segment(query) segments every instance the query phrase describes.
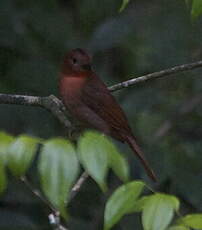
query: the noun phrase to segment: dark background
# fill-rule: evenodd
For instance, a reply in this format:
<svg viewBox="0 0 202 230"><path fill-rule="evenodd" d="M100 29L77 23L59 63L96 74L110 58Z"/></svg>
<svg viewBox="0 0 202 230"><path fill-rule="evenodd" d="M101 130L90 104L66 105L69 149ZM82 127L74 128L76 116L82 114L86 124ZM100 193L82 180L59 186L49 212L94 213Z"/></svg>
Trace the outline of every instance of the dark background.
<svg viewBox="0 0 202 230"><path fill-rule="evenodd" d="M94 57L94 69L109 86L122 81L156 71L202 59L202 19L192 22L190 18L190 11L183 1L167 0L148 1L144 0L131 1L127 7L122 13L117 12L122 2L115 0L19 0L1 0L0 5L0 93L35 95L44 96L51 94L58 95L57 88L57 78L62 57L67 50L77 47L86 48ZM133 87L114 93L125 110L131 125L149 160L160 178L158 185L154 186L156 191L171 193L178 196L181 201L181 213L202 212L202 145L201 141L202 131L202 70L200 69L139 84ZM1 198L0 205L0 229L50 229L47 217L48 209L42 204L18 181L11 177L8 189ZM54 117L43 109L10 105L0 105L0 129L14 135L24 133L45 138L64 135L64 129ZM83 186L81 191L70 204L70 229L102 229L102 223L104 204L108 195L103 195L95 183L90 180ZM126 146L120 145L122 152L126 154L130 162L132 179L141 178L147 179L140 167ZM140 216L136 214L125 217L115 229L140 229ZM111 191L120 183L111 174L109 180ZM32 172L32 180L38 176Z"/></svg>

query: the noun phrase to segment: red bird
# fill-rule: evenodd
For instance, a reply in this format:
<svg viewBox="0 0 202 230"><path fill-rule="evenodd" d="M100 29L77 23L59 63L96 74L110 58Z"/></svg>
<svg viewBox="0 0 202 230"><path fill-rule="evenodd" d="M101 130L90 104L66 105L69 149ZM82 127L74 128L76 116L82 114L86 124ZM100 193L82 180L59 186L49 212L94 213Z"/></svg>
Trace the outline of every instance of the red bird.
<svg viewBox="0 0 202 230"><path fill-rule="evenodd" d="M131 148L141 161L149 177L155 181L156 181L156 176L145 159L139 146L137 145L136 140L129 125L126 117L123 111L110 92L107 87L96 74L96 73L91 70L91 59L87 53L82 49L77 48L69 52L65 57L63 63L59 81L59 91L63 102L74 118L75 118L86 125L90 128L96 129L122 142L128 143Z"/></svg>

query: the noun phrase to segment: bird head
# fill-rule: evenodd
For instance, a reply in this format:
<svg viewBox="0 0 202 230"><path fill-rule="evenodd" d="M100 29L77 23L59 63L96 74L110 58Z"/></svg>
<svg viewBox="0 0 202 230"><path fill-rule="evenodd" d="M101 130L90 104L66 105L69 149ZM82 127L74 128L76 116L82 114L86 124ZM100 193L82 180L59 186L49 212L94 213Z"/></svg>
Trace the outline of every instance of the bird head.
<svg viewBox="0 0 202 230"><path fill-rule="evenodd" d="M75 72L78 73L89 71L91 71L91 58L83 49L77 48L78 49L74 49L67 53L65 57L64 58L62 69L63 72L66 73L70 73L68 74L75 73Z"/></svg>

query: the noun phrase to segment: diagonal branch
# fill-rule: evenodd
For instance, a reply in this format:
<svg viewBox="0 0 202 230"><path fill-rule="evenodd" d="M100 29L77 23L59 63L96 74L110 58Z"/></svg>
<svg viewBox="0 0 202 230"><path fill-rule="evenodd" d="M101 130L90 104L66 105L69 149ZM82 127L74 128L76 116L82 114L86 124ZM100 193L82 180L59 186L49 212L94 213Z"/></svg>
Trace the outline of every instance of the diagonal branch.
<svg viewBox="0 0 202 230"><path fill-rule="evenodd" d="M79 178L71 190L70 199L71 200L75 197L78 192L85 181L87 180L89 176L87 172L85 171L84 171Z"/></svg>
<svg viewBox="0 0 202 230"><path fill-rule="evenodd" d="M20 178L20 179L25 186L31 191L34 196L38 198L41 202L47 206L51 212L48 216L50 225L52 226L54 230L68 230L67 228L62 225L61 224L60 218L60 214L58 210L44 197L43 196L39 190L33 187L31 183L30 184L29 180L24 176Z"/></svg>
<svg viewBox="0 0 202 230"><path fill-rule="evenodd" d="M71 123L67 118L68 112L66 111L64 106L62 102L56 97L52 95L46 97L30 96L22 95L0 94L0 104L14 104L18 105L35 106L42 107L48 110L67 128L71 128ZM117 84L110 87L109 88L110 91L115 91L135 85L138 83L158 78L176 74L177 73L186 71L191 70L202 67L202 60L197 62L196 62L173 67L168 69L157 72L152 73L135 78Z"/></svg>
<svg viewBox="0 0 202 230"><path fill-rule="evenodd" d="M113 86L109 87L110 91L116 91L134 85L138 83L143 82L154 79L167 76L176 74L177 73L186 71L191 70L202 67L202 60L197 62L196 62L173 67L171 68L156 72L141 76L141 77L134 78L117 84Z"/></svg>

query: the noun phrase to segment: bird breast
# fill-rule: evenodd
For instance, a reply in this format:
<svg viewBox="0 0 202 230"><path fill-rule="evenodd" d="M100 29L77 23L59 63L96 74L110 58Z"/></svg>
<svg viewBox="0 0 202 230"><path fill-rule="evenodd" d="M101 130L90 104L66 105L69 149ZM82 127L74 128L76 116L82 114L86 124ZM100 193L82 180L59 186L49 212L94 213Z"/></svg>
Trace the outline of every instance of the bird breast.
<svg viewBox="0 0 202 230"><path fill-rule="evenodd" d="M59 85L59 89L61 96L63 99L65 104L67 104L71 103L72 100L75 100L81 96L82 88L83 88L86 81L86 79L82 77L83 78L78 77L70 76L67 77L63 76L60 78Z"/></svg>

